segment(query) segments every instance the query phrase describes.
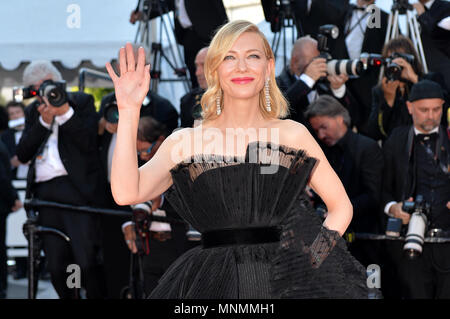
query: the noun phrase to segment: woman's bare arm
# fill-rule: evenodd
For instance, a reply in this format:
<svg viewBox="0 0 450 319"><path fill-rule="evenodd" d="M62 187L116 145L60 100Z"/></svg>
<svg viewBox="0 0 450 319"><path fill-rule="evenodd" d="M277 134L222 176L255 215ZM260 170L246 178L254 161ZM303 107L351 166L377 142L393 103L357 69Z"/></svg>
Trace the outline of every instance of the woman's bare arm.
<svg viewBox="0 0 450 319"><path fill-rule="evenodd" d="M328 214L323 225L332 230L338 231L341 236L342 236L350 223L353 215L353 208L349 198L339 178L329 163L320 147L306 127L296 122L296 137L292 142L297 143L296 147L306 150L308 156L318 159L318 163L312 173L309 185L321 198L327 206Z"/></svg>
<svg viewBox="0 0 450 319"><path fill-rule="evenodd" d="M139 120L140 108L149 88L150 80L150 65L145 66L145 51L141 47L138 52L138 61L136 65L132 47L129 43L119 53L120 77L117 76L109 63L106 66L114 84L117 103L119 111L119 118L116 144L113 157L111 176L111 187L114 199L120 205L136 204L151 199L164 192L171 184L170 169L174 165L171 149L176 140L172 135L176 136L183 133L173 134L164 141L153 158L139 170L136 149L137 132Z"/></svg>

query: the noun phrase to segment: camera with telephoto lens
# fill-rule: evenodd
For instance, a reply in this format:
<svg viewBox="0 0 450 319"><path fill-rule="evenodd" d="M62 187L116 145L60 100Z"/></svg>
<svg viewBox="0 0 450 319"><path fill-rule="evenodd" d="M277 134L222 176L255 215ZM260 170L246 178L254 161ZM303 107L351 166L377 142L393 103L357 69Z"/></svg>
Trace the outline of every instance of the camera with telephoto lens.
<svg viewBox="0 0 450 319"><path fill-rule="evenodd" d="M103 116L107 122L114 124L118 123L119 117L119 113L117 104L116 100L112 100L114 101L108 102L105 106Z"/></svg>
<svg viewBox="0 0 450 319"><path fill-rule="evenodd" d="M66 88L66 81L61 81L45 80L36 91L32 85L25 87L13 87L13 98L15 102L21 102L26 99L38 96L47 98L49 103L50 104L55 107L60 107L68 101L67 97Z"/></svg>
<svg viewBox="0 0 450 319"><path fill-rule="evenodd" d="M136 245L139 255L144 255L142 254L149 255L149 241L151 221L150 217L152 204L152 201L148 201L143 203L132 205L133 221L135 225L136 237Z"/></svg>
<svg viewBox="0 0 450 319"><path fill-rule="evenodd" d="M411 259L417 258L422 252L425 234L428 224L428 219L430 215L430 205L424 201L422 195L417 195L415 202L404 202L401 209L411 215L405 240L405 244L403 248L405 255Z"/></svg>
<svg viewBox="0 0 450 319"><path fill-rule="evenodd" d="M330 24L326 25L319 26L318 41L318 49L320 53L319 57L327 59L327 71L328 75L339 75L343 74L349 76L358 76L362 74L363 70L363 63L358 59L351 60L347 59L333 59L330 53L329 54L330 49L328 47L328 41L330 38L335 39L339 36L339 30L337 26Z"/></svg>

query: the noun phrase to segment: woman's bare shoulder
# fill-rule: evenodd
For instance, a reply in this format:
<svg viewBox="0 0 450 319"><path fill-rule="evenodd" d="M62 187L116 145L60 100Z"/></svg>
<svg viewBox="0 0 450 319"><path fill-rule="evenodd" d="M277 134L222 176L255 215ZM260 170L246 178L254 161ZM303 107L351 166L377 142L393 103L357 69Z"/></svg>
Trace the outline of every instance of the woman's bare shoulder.
<svg viewBox="0 0 450 319"><path fill-rule="evenodd" d="M288 119L280 119L278 120L274 120L272 126L274 128L278 128L279 139L281 144L287 145L296 148L302 148L305 146L305 142L309 142L312 137L309 131L306 126L298 122Z"/></svg>

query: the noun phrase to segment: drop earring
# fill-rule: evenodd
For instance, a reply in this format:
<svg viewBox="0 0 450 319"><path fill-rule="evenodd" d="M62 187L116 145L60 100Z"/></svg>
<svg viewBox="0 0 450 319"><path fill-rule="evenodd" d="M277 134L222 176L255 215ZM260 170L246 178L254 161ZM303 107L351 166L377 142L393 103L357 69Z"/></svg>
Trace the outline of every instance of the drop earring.
<svg viewBox="0 0 450 319"><path fill-rule="evenodd" d="M270 79L268 77L265 82L264 92L265 94L265 98L266 110L269 112L271 112L271 105L269 89L269 83Z"/></svg>
<svg viewBox="0 0 450 319"><path fill-rule="evenodd" d="M218 95L216 97L216 114L219 115L221 114L221 92L219 91Z"/></svg>

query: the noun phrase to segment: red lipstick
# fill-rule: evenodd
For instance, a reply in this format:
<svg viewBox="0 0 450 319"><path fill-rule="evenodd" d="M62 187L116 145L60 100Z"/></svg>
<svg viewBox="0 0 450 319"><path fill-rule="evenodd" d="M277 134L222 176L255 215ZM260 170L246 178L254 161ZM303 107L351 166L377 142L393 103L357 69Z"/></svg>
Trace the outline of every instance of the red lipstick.
<svg viewBox="0 0 450 319"><path fill-rule="evenodd" d="M235 78L231 79L232 82L236 84L245 84L249 83L255 79L252 77L237 77L239 78Z"/></svg>

